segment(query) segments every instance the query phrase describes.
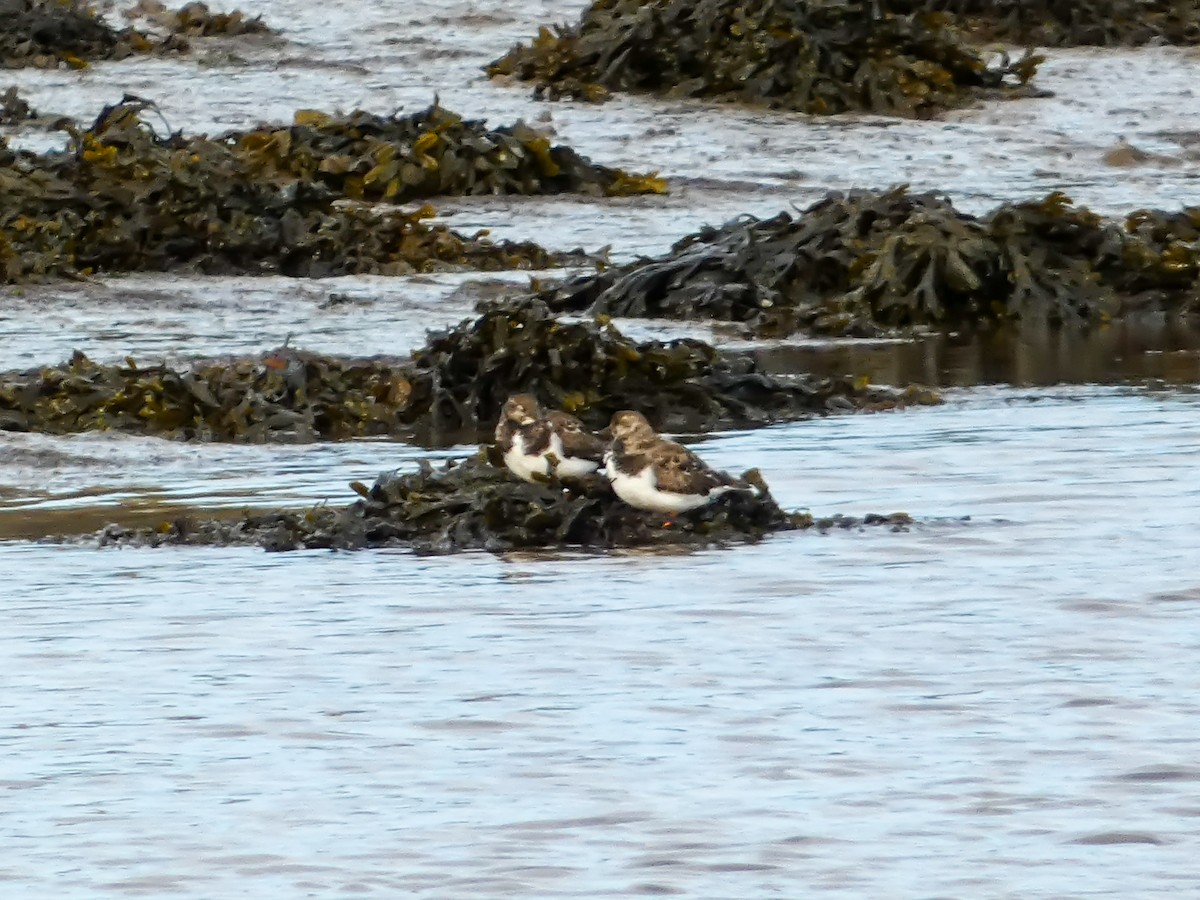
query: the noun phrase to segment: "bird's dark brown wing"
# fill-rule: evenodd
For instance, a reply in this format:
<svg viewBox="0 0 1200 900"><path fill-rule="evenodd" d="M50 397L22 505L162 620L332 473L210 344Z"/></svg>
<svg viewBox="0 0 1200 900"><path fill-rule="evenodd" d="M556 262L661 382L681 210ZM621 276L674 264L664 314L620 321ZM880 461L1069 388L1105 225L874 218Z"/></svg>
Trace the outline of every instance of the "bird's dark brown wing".
<svg viewBox="0 0 1200 900"><path fill-rule="evenodd" d="M552 432L549 422L543 419L518 428L522 435L525 452L530 455L540 454L547 450L549 446Z"/></svg>
<svg viewBox="0 0 1200 900"><path fill-rule="evenodd" d="M657 485L660 490L689 494L707 494L717 487L731 483L732 479L724 473L712 469L690 450L672 442L663 441L656 446L652 454Z"/></svg>
<svg viewBox="0 0 1200 900"><path fill-rule="evenodd" d="M570 457L601 462L606 448L604 443L584 429L581 422L569 414L556 411L548 414L548 419L560 436L565 454Z"/></svg>
<svg viewBox="0 0 1200 900"><path fill-rule="evenodd" d="M625 444L622 440L616 440L612 446L613 460L617 470L626 475L635 476L644 470L651 462L649 457L639 452L631 452L627 451Z"/></svg>

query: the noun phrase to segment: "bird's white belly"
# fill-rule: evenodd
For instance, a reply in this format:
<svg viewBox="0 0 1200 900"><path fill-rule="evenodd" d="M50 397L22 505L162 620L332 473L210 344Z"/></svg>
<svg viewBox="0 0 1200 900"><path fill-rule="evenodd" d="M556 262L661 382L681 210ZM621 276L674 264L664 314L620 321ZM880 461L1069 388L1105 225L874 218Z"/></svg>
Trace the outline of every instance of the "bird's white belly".
<svg viewBox="0 0 1200 900"><path fill-rule="evenodd" d="M533 475L547 475L549 471L549 463L544 455L533 455L526 453L523 436L519 433L514 436L511 448L504 453L504 461L509 470L523 480L532 482L536 480Z"/></svg>
<svg viewBox="0 0 1200 900"><path fill-rule="evenodd" d="M555 434L551 436L550 451L554 454L558 461L555 471L559 478L581 478L593 473L598 469L598 464L590 460L566 456L560 435Z"/></svg>
<svg viewBox="0 0 1200 900"><path fill-rule="evenodd" d="M566 457L561 439L557 434L552 435L547 450L539 455L526 454L523 436L517 433L514 438L512 447L504 455L505 465L516 475L526 481L535 481L534 474L548 476L552 473L549 457L551 453L558 462L553 472L560 478L581 478L594 472L599 467L595 462L584 459Z"/></svg>
<svg viewBox="0 0 1200 900"><path fill-rule="evenodd" d="M638 509L668 514L677 514L704 506L717 495L682 494L658 489L652 467L647 467L641 472L635 475L630 475L617 469L614 461L610 457L606 459L606 471L611 481L614 492L625 503Z"/></svg>

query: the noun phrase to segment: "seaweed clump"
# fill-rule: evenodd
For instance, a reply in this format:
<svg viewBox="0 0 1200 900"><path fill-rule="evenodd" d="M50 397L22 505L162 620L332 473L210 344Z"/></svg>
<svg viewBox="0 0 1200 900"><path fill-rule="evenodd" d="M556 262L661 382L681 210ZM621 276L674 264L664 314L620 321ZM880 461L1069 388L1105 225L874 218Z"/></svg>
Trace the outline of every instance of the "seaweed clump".
<svg viewBox="0 0 1200 900"><path fill-rule="evenodd" d="M412 386L399 362L383 360L343 360L284 348L261 357L200 363L188 369L175 369L162 364L142 366L131 359L116 365L99 365L78 352L67 363L0 376L0 430L45 432L59 434L106 430L203 440L255 443L270 441L298 442L400 432L399 414L407 408Z"/></svg>
<svg viewBox="0 0 1200 900"><path fill-rule="evenodd" d="M73 129L66 151L43 154L0 150L0 283L125 271L166 271L188 267L208 274L267 273L313 277L349 274L401 274L463 268L495 270L593 262L583 254L554 254L533 243L492 242L483 231L468 237L426 221L434 210L375 210L359 204L340 204L338 195L319 182L274 178L257 171L244 157L220 141L174 133L162 137L139 115L153 105L129 97L105 109L87 130Z"/></svg>
<svg viewBox="0 0 1200 900"><path fill-rule="evenodd" d="M935 193L914 194L899 188L883 192L834 193L795 216L785 212L766 220L746 217L684 237L667 255L567 281L538 295L553 309L607 315L718 319L746 323L759 333L778 334L802 330L825 334L870 336L915 326L972 326L1022 318L1056 324L1094 322L1144 309L1184 312L1200 309L1200 207L1169 213L1140 209L1122 223L1109 221L1057 193L1035 202L1005 203L979 218L956 211L948 199Z"/></svg>
<svg viewBox="0 0 1200 900"><path fill-rule="evenodd" d="M586 9L577 25L553 29L543 28L530 45L519 44L486 67L488 74L535 82L535 97L604 100L612 90L742 102L814 114L865 111L882 114L923 116L988 95L1013 95L1032 78L1042 58L1029 53L1015 61L1003 55L991 65L964 42L946 14L894 15L876 0L748 0L699 0L693 4L668 0L597 0Z"/></svg>
<svg viewBox="0 0 1200 900"><path fill-rule="evenodd" d="M296 113L292 127L265 125L243 132L231 132L222 138L252 169L265 177L284 177L306 183L319 183L345 198L399 201L438 195L580 193L598 197L667 192L664 180L651 175L638 175L594 164L567 146L552 145L546 135L523 123L490 130L479 120L468 120L436 104L411 115L382 116L359 110L340 117L308 109Z"/></svg>
<svg viewBox="0 0 1200 900"><path fill-rule="evenodd" d="M532 392L554 407L565 409L596 430L607 425L614 411L637 408L659 429L671 431L703 431L722 426L748 426L857 409L883 409L905 404L936 401L916 390L902 392L871 386L847 377L818 378L807 375L774 376L764 373L750 355L723 352L695 339L633 343L607 320L567 322L556 319L541 301L494 307L476 320L432 335L412 359L421 386L413 396L433 437L465 430L490 433L502 402L513 393Z"/></svg>
<svg viewBox="0 0 1200 900"><path fill-rule="evenodd" d="M361 498L345 507L322 506L303 512L248 514L237 520L176 519L157 528L130 529L111 524L98 535L101 546L258 545L272 551L398 547L439 554L476 550L499 552L522 549L583 547L597 549L674 545L698 547L739 542L755 542L771 534L803 528L829 529L879 524L902 530L912 521L905 514L817 520L806 514L789 514L780 508L755 469L745 474L761 491L757 497L742 493L729 494L709 506L681 516L665 528L662 516L641 512L619 502L600 478L580 488L566 489L555 483L529 485L494 467L481 455L437 468L425 462L415 474L381 476L372 487L353 483Z"/></svg>
<svg viewBox="0 0 1200 900"><path fill-rule="evenodd" d="M37 113L27 101L19 95L16 87L12 86L0 93L0 125L9 125L16 124L37 118Z"/></svg>
<svg viewBox="0 0 1200 900"><path fill-rule="evenodd" d="M213 12L205 2L189 2L177 10L170 10L156 0L141 0L138 9L141 14L166 27L173 33L190 37L235 36L255 34L270 34L274 32L259 16L249 17L241 10L235 9L227 13Z"/></svg>
<svg viewBox="0 0 1200 900"><path fill-rule="evenodd" d="M494 428L499 409L508 394L529 390L600 429L619 408L639 408L658 427L672 431L705 430L720 425L756 425L841 411L882 409L937 400L917 390L893 391L849 379L767 375L748 357L721 353L699 341L633 343L609 325L557 322L542 304L533 303L513 309L498 309L434 336L410 359L343 359L284 347L260 357L201 363L183 371L164 365L100 365L78 353L66 364L0 375L0 430L64 433L109 430L200 440L251 442L341 439L366 435L389 435L443 445L486 438Z"/></svg>
<svg viewBox="0 0 1200 900"><path fill-rule="evenodd" d="M890 7L896 12L917 14L938 11L952 14L957 24L968 34L979 39L1039 46L1132 46L1159 43L1190 45L1200 43L1200 0L889 0Z"/></svg>
<svg viewBox="0 0 1200 900"><path fill-rule="evenodd" d="M85 68L89 60L125 58L135 54L186 49L186 44L175 38L156 44L148 35L131 28L118 30L111 27L93 10L80 0L0 0L0 66L11 68L31 67L50 68L63 64L76 68Z"/></svg>

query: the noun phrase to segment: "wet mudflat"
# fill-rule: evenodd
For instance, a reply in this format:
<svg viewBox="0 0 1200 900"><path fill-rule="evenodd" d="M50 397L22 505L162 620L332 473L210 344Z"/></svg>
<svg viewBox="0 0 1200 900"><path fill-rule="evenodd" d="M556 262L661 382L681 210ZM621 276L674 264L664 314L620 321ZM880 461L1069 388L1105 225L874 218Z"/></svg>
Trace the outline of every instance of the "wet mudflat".
<svg viewBox="0 0 1200 900"><path fill-rule="evenodd" d="M787 534L728 551L419 556L401 552L267 554L255 549L100 550L31 542L43 534L92 532L110 521L149 525L185 512L221 513L346 501L347 482L474 450L429 451L379 439L276 447L196 444L105 434L0 436L0 568L4 580L0 716L0 885L5 896L596 896L1177 897L1200 882L1196 756L1200 582L1193 565L1200 484L1200 363L1194 329L1164 325L914 341L751 341L733 325L621 320L635 339L684 335L756 351L767 367L951 386L944 407L837 417L706 437L697 448L720 468L760 467L781 505L821 514L908 511L912 529ZM867 116L828 118L621 96L602 106L533 103L527 85L489 84L478 69L542 23L575 19L583 2L421 2L371 11L301 0L248 0L237 5L281 28L283 41L214 41L187 59L137 58L69 70L6 72L38 111L87 119L128 91L156 100L171 127L216 133L311 109L418 110L433 99L499 126L525 117L600 163L673 178L669 197L445 198L436 206L452 227L563 248L612 246L614 260L664 251L684 233L744 212L767 216L836 188L938 188L969 212L1062 189L1102 214L1198 202L1200 162L1193 110L1194 49L1054 50L1037 79L1055 97L991 104L926 123ZM330 354L401 354L496 291L470 275L304 280L143 275L6 290L0 310L0 370L52 363L79 349L100 363L257 354L282 342ZM20 125L7 129L15 146L51 146L63 137ZM528 272L486 276L523 285Z"/></svg>
<svg viewBox="0 0 1200 900"><path fill-rule="evenodd" d="M783 535L752 547L707 553L419 558L400 553L270 555L253 550L123 550L0 544L9 619L0 648L5 671L3 875L16 896L53 883L57 896L231 896L247 888L274 893L524 896L827 894L831 896L1174 896L1194 873L1196 656L1200 591L1191 558L1200 466L1200 397L1067 387L1053 391L977 390L940 408L821 420L710 439L703 450L717 465L761 465L782 504L849 513L887 503L928 518L912 531ZM202 454L186 478L194 499L222 494L228 464ZM315 471L327 472L331 492L346 472L315 449L308 477L289 466L295 499L316 497ZM240 484L268 488L282 479L245 457Z"/></svg>

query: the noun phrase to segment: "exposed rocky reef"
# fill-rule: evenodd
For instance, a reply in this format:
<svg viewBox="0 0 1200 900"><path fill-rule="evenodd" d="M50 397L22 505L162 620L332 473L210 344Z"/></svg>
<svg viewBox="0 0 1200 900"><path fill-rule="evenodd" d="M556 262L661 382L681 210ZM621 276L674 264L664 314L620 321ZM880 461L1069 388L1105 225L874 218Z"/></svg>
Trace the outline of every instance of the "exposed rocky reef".
<svg viewBox="0 0 1200 900"><path fill-rule="evenodd" d="M1173 212L1138 210L1121 221L1108 221L1056 192L1039 201L1002 204L981 217L959 212L945 196L896 190L834 193L798 214L783 213L768 219L742 217L717 228L705 228L680 240L668 254L574 279L538 294L553 310L681 319L708 318L745 323L759 334L784 334L800 330L819 334L872 336L911 328L976 326L1009 320L1092 323L1138 311L1200 312L1200 206Z"/></svg>
<svg viewBox="0 0 1200 900"><path fill-rule="evenodd" d="M598 0L589 6L575 25L542 29L530 44L520 44L486 67L487 74L533 82L537 98L602 100L615 91L725 100L822 115L856 111L908 116L926 116L985 97L1024 95L1042 57L1026 54L1016 61L1002 55L990 63L967 43L947 15L895 14L881 0L638 0Z"/></svg>
<svg viewBox="0 0 1200 900"><path fill-rule="evenodd" d="M810 514L788 514L779 507L756 470L745 474L761 490L759 497L734 492L703 508L665 523L662 516L639 511L620 503L601 479L569 489L558 484L528 484L493 466L481 455L437 468L425 463L417 473L383 476L371 487L355 482L360 499L344 507L320 506L306 511L247 514L235 519L175 519L155 528L127 528L111 524L98 535L100 546L254 545L275 551L330 548L351 550L399 546L427 553L581 547L595 549L667 546L697 546L757 541L772 533L808 528L824 530L872 525L903 529L913 521L905 514L815 520Z"/></svg>
<svg viewBox="0 0 1200 900"><path fill-rule="evenodd" d="M1129 46L1159 43L1194 45L1200 42L1200 0L887 0L888 6L897 13L949 13L965 33L977 39L1037 46Z"/></svg>
<svg viewBox="0 0 1200 900"><path fill-rule="evenodd" d="M0 429L63 434L101 429L200 440L250 442L342 439L365 435L391 435L438 445L485 439L494 428L501 404L511 393L532 392L551 405L571 411L598 430L617 409L637 408L663 430L699 431L721 426L748 426L850 410L871 410L938 401L935 395L917 388L902 390L874 387L853 379L766 375L749 356L722 353L697 340L633 343L609 324L557 321L540 302L501 308L436 334L409 359L344 359L284 347L259 357L200 363L182 370L163 365L100 365L79 354L65 364L0 374Z"/></svg>
<svg viewBox="0 0 1200 900"><path fill-rule="evenodd" d="M86 130L68 126L72 135L65 151L37 154L0 146L0 283L117 272L187 269L208 274L267 273L314 277L350 274L402 274L457 268L493 270L594 262L583 253L555 254L532 243L493 242L482 232L468 237L426 221L434 210L400 211L344 202L348 194L407 196L431 192L437 180L422 164L420 177L408 180L401 151L374 165L398 171L377 183L372 168L355 182L363 161L350 158L345 171L328 179L318 163L303 164L304 144L287 130L224 140L157 132L153 104L131 97L105 109ZM435 149L445 143L435 129L469 131L456 116L436 108L409 120L391 120L396 128L434 139L414 153L429 153L435 169L448 157ZM625 174L591 168L583 159L563 149L558 156L573 175L563 175L554 187L567 190L593 177L597 191L618 184ZM544 164L534 161L519 172L501 168L478 181L509 190L543 187L530 170ZM363 138L358 148L376 161L397 144ZM515 138L535 158L543 146ZM289 145L282 154L268 148L275 141Z"/></svg>

